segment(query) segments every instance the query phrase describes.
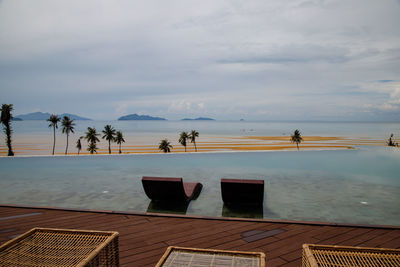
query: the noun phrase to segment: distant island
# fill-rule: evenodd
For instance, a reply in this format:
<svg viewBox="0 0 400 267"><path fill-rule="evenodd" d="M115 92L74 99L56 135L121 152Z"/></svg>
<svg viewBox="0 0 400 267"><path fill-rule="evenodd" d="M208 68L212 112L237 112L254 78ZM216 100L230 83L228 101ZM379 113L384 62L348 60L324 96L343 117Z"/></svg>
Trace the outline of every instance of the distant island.
<svg viewBox="0 0 400 267"><path fill-rule="evenodd" d="M48 113L39 112L36 112L32 113L15 116L14 120L47 120L50 116L52 114ZM64 113L60 115L57 115L61 118L65 117L63 116L67 116L71 119L76 120L92 120L88 118L87 118L72 114L66 113Z"/></svg>
<svg viewBox="0 0 400 267"><path fill-rule="evenodd" d="M120 120L167 120L164 118L158 117L154 117L147 115L129 114L130 115L123 116L117 119Z"/></svg>
<svg viewBox="0 0 400 267"><path fill-rule="evenodd" d="M215 121L215 119L203 117L200 117L198 118L193 119L189 118L185 118L181 120L183 121L194 121L192 120L199 121Z"/></svg>

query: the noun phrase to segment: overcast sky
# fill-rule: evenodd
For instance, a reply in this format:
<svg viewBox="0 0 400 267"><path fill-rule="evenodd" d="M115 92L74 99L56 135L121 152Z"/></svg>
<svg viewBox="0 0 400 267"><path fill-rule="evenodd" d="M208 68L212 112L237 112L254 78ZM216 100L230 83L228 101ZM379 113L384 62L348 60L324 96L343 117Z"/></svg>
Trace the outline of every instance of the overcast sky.
<svg viewBox="0 0 400 267"><path fill-rule="evenodd" d="M400 120L400 0L278 0L222 1L214 0L188 1L169 1L35 0L0 0L0 103L14 103L15 115L38 111L60 114L66 112L101 120L115 119L122 115L137 113L164 117L171 120L186 117L206 116L221 120L229 119L266 120Z"/></svg>

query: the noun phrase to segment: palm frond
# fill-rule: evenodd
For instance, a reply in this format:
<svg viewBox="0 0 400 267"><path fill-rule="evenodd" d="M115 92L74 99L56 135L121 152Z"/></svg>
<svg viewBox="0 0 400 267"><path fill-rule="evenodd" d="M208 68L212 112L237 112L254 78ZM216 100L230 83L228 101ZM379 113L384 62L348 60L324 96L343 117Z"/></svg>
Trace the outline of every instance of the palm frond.
<svg viewBox="0 0 400 267"><path fill-rule="evenodd" d="M60 120L60 116L59 118L58 115L53 114L51 115L50 115L49 119L46 120L51 123L47 126L50 128L53 127L58 128L58 122L60 122L61 118Z"/></svg>
<svg viewBox="0 0 400 267"><path fill-rule="evenodd" d="M167 139L164 139L160 141L159 146L159 150L163 151L164 153L168 153L170 152L172 147L173 147Z"/></svg>

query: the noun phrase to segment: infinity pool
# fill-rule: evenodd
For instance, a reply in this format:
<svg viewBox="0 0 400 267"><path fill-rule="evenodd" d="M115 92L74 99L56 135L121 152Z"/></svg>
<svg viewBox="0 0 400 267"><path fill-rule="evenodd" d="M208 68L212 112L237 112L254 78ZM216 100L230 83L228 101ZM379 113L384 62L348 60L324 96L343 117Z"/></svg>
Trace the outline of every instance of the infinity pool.
<svg viewBox="0 0 400 267"><path fill-rule="evenodd" d="M5 204L91 209L103 209L123 211L154 212L169 212L185 214L212 216L227 216L350 223L400 225L400 148L375 148L346 151L319 151L212 153L105 156L0 158L0 203ZM204 185L203 190L198 199L183 207L158 207L147 198L142 188L141 177L145 175L150 176L160 176L183 177L184 181L199 181ZM265 198L263 210L229 210L222 204L219 180L224 177L265 180Z"/></svg>

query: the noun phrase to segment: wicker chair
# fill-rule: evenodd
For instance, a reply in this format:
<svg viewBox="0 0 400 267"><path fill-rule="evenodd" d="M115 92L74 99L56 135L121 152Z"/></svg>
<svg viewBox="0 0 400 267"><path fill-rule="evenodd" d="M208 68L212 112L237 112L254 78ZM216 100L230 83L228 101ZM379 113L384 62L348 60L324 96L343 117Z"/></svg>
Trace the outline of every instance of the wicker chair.
<svg viewBox="0 0 400 267"><path fill-rule="evenodd" d="M102 266L119 266L118 236L118 232L62 229L42 228L34 228L29 231L7 242L0 247L0 266L53 267L60 266L64 267L69 266L89 267Z"/></svg>
<svg viewBox="0 0 400 267"><path fill-rule="evenodd" d="M350 266L355 267L362 267L366 266L371 267L379 267L383 266L388 267L396 267L400 266L400 249L375 248L344 246L321 245L317 244L303 244L302 267L329 267L333 266L338 267L346 267Z"/></svg>

